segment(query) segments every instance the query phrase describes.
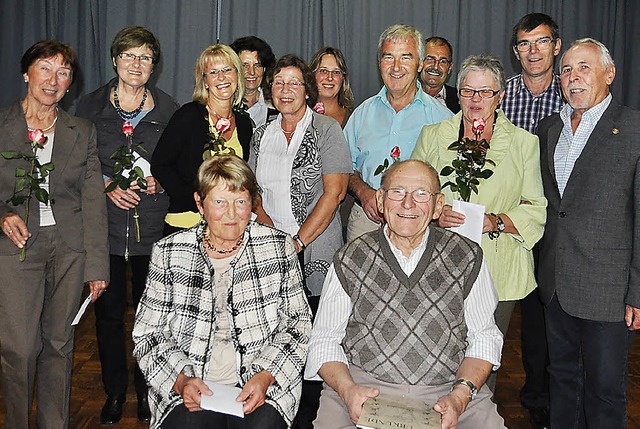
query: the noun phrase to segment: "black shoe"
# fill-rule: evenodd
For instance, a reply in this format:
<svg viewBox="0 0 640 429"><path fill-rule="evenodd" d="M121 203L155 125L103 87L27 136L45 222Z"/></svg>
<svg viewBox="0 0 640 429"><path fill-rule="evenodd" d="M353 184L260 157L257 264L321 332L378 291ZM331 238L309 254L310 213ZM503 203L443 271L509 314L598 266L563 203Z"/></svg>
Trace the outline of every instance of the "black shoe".
<svg viewBox="0 0 640 429"><path fill-rule="evenodd" d="M100 414L100 420L101 424L106 425L110 425L115 424L121 420L122 414L122 407L127 398L123 395L116 397L108 396Z"/></svg>
<svg viewBox="0 0 640 429"><path fill-rule="evenodd" d="M137 400L137 412L138 420L143 423L149 423L150 421L151 415L147 395L138 395Z"/></svg>
<svg viewBox="0 0 640 429"><path fill-rule="evenodd" d="M544 408L533 408L529 410L530 416L530 420L532 424L535 429L550 429L550 419L548 409Z"/></svg>

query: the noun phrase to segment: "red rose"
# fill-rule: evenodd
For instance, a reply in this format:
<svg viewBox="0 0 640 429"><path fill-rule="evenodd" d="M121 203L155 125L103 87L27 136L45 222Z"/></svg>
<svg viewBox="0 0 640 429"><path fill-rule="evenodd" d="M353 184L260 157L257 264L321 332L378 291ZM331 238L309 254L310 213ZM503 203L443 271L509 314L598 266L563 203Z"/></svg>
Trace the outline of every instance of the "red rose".
<svg viewBox="0 0 640 429"><path fill-rule="evenodd" d="M400 148L397 146L395 146L391 151L390 155L394 160L394 162L399 160L400 156Z"/></svg>
<svg viewBox="0 0 640 429"><path fill-rule="evenodd" d="M41 145L45 143L46 139L45 135L42 129L37 129L32 131L28 131L28 136L30 141L35 142Z"/></svg>
<svg viewBox="0 0 640 429"><path fill-rule="evenodd" d="M323 103L322 102L318 102L313 108L313 110L320 114L324 114L325 112L325 108Z"/></svg>
<svg viewBox="0 0 640 429"><path fill-rule="evenodd" d="M229 119L225 118L219 118L215 126L219 133L222 134L228 130L229 130L231 126L231 122Z"/></svg>
<svg viewBox="0 0 640 429"><path fill-rule="evenodd" d="M122 126L122 129L123 133L127 136L129 136L133 135L134 131L134 127L132 125L129 121L125 121Z"/></svg>
<svg viewBox="0 0 640 429"><path fill-rule="evenodd" d="M479 118L481 119L474 119L473 121L472 132L475 134L480 134L484 131L486 123L485 119Z"/></svg>

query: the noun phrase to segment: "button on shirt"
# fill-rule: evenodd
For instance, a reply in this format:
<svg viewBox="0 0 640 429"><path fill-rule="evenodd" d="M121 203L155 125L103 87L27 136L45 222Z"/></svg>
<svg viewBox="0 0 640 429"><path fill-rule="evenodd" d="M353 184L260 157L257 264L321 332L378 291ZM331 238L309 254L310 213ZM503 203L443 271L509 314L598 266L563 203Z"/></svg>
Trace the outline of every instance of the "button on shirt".
<svg viewBox="0 0 640 429"><path fill-rule="evenodd" d="M335 361L349 364L341 344L346 334L346 329L351 313L352 305L350 297L343 288L332 263L326 277L309 345L309 349L305 371L305 379L319 379L318 372L323 363ZM478 276L464 302L464 319L468 329L465 356L481 359L492 363L494 371L499 368L503 343L503 337L495 323L493 315L498 302L498 297L485 260L483 260ZM409 276L415 269L426 249L429 229L425 233L422 241L418 247L413 250L409 257L405 257L402 253L388 238L388 226L385 226L385 237L402 270Z"/></svg>
<svg viewBox="0 0 640 429"><path fill-rule="evenodd" d="M502 102L501 107L509 120L517 126L535 134L539 121L546 117L559 112L565 103L562 96L559 76L554 75L551 84L542 94L535 96L524 84L521 73L509 79L506 85L504 98Z"/></svg>
<svg viewBox="0 0 640 429"><path fill-rule="evenodd" d="M603 114L610 104L612 99L611 93L604 100L582 114L581 120L574 135L572 128L571 121L571 116L574 110L569 104L566 104L560 113L560 117L564 125L554 152L554 159L556 178L560 195L562 197L569 178L576 162L587 143L592 132Z"/></svg>
<svg viewBox="0 0 640 429"><path fill-rule="evenodd" d="M344 130L345 137L349 145L354 169L358 171L363 181L374 189L379 189L381 175L374 175L375 169L387 159L391 164L392 160L390 153L396 145L400 150L400 160L409 160L422 126L435 124L452 116L451 112L434 98L423 92L418 82L417 92L411 103L397 113L387 99L387 90L384 86L378 94L364 101L352 114Z"/></svg>

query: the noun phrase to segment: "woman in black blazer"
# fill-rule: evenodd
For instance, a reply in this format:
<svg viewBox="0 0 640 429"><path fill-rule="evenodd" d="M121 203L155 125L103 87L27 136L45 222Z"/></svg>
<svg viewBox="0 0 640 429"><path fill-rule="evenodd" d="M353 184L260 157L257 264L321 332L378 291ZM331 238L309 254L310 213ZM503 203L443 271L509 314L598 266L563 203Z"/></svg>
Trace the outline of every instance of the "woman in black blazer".
<svg viewBox="0 0 640 429"><path fill-rule="evenodd" d="M232 153L247 160L249 153L249 142L253 134L251 120L248 114L241 109L245 86L243 66L237 54L227 45L217 44L208 47L201 54L195 64L195 87L192 102L186 104L175 112L159 141L152 158L151 167L152 173L163 186L170 198L169 210L165 222L165 236L176 231L194 226L200 219L194 200L195 184L198 169L203 160L218 153ZM212 142L224 141L222 146L213 147Z"/></svg>

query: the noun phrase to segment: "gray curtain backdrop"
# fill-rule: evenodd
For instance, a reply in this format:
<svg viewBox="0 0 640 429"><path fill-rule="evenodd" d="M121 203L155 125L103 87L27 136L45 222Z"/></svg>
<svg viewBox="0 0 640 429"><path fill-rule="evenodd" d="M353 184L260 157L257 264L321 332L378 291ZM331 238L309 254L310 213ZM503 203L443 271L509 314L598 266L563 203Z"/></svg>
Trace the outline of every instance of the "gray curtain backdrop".
<svg viewBox="0 0 640 429"><path fill-rule="evenodd" d="M633 79L633 71L640 69L640 51L634 44L640 37L640 0L279 0L0 0L0 64L3 86L0 96L0 106L5 106L26 94L18 63L24 51L36 41L47 38L56 38L71 44L77 51L83 72L63 101L63 107L70 107L78 97L99 87L114 76L109 51L111 40L118 30L128 25L141 25L149 28L160 40L163 58L154 73L155 83L182 103L190 101L193 88L193 65L200 51L216 41L218 17L220 22L220 42L228 43L241 36L256 35L268 41L278 56L294 52L308 61L315 51L324 46L338 47L346 54L351 82L357 103L376 93L381 85L376 60L378 37L385 28L394 23L412 24L426 36L439 35L448 39L454 47L454 72L449 83L454 85L458 64L470 54L493 53L503 60L508 77L518 72L520 68L510 48L511 29L520 17L531 12L543 12L553 16L560 26L564 51L574 39L590 36L600 40L610 49L617 66L617 73L613 86L613 95L629 107L640 108L640 79Z"/></svg>

